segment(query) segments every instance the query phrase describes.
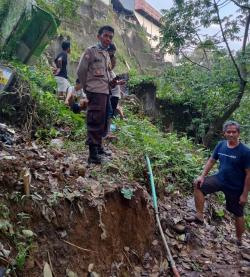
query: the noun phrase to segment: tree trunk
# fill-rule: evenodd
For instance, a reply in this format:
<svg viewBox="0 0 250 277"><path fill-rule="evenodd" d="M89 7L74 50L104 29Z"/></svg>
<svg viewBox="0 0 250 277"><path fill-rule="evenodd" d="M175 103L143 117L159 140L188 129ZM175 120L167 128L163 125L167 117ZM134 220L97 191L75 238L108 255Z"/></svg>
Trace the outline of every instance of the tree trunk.
<svg viewBox="0 0 250 277"><path fill-rule="evenodd" d="M241 100L244 94L246 85L247 82L241 79L240 82L240 87L239 92L237 96L234 101L227 108L222 115L215 118L213 122L210 125L208 132L204 135L203 139L203 143L205 147L210 148L214 146L214 140L217 139L222 130L223 123L227 120L240 105Z"/></svg>

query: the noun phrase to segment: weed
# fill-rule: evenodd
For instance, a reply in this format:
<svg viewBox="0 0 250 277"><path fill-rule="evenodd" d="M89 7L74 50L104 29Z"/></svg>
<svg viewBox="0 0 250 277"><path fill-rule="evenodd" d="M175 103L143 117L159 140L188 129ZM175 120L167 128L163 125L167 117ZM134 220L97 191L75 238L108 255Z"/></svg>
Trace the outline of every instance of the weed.
<svg viewBox="0 0 250 277"><path fill-rule="evenodd" d="M21 242L19 243L18 243L17 247L17 251L18 251L17 255L15 259L16 267L19 270L23 270L26 260L30 246L26 246L26 244L22 242Z"/></svg>
<svg viewBox="0 0 250 277"><path fill-rule="evenodd" d="M16 62L11 63L15 68L20 79L28 83L30 92L36 103L36 120L34 123L35 135L39 140L44 142L49 139L54 138L60 135L66 135L72 139L77 139L85 135L84 120L84 116L81 114L75 114L61 102L57 98L54 93L56 86L55 80L44 58L40 62L38 65L30 67Z"/></svg>
<svg viewBox="0 0 250 277"><path fill-rule="evenodd" d="M204 154L202 150L194 147L191 141L185 137L178 137L176 133L163 134L152 124L145 118L144 119L134 115L126 108L127 121L117 120L116 122L119 126L120 130L118 134L119 138L117 146L122 148L126 148L130 155L130 157L121 168L128 175L132 174L134 178L141 177L145 167L144 155L146 154L150 157L152 164L156 182L159 187L165 187L166 183L175 184L179 184L183 189L190 188L193 180L201 171L202 166L204 163Z"/></svg>
<svg viewBox="0 0 250 277"><path fill-rule="evenodd" d="M223 192L220 192L216 193L216 199L219 204L224 204L225 202L225 196Z"/></svg>
<svg viewBox="0 0 250 277"><path fill-rule="evenodd" d="M250 231L250 206L248 203L245 208L245 222L246 226Z"/></svg>
<svg viewBox="0 0 250 277"><path fill-rule="evenodd" d="M221 209L219 209L215 211L217 217L222 218L223 218L225 214L223 210Z"/></svg>
<svg viewBox="0 0 250 277"><path fill-rule="evenodd" d="M4 203L0 203L0 218L7 219L9 218L9 209Z"/></svg>

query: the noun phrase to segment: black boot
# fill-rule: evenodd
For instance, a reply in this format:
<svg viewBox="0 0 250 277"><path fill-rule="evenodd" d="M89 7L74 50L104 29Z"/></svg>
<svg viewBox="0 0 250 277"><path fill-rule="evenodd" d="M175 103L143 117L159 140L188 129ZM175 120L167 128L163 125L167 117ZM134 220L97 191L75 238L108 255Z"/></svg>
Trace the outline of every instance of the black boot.
<svg viewBox="0 0 250 277"><path fill-rule="evenodd" d="M98 150L96 145L89 145L89 154L88 163L101 164L102 160L100 156L98 154Z"/></svg>
<svg viewBox="0 0 250 277"><path fill-rule="evenodd" d="M112 156L112 152L110 151L105 150L103 146L99 145L97 147L98 155L111 156Z"/></svg>

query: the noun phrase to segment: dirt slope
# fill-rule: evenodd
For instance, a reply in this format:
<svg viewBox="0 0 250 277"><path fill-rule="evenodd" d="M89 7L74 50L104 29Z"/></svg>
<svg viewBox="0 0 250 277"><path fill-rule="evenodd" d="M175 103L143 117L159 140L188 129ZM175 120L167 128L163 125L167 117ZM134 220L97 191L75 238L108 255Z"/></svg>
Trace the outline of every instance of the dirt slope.
<svg viewBox="0 0 250 277"><path fill-rule="evenodd" d="M102 167L88 167L86 163L86 152L72 153L57 147L62 141L53 141L54 146L46 149L33 142L26 142L21 135L13 145L0 144L0 248L0 269L12 269L11 276L41 276L47 262L55 276L87 276L88 269L94 272L91 276L171 276L165 252L156 227L148 188L136 181L129 180L127 176L121 176L114 160L127 161L127 154L110 145L116 155ZM193 208L191 196L183 196L179 190L172 193L160 193L160 213L162 224L179 270L182 276L250 276L250 256L247 250L240 250L229 240L234 233L233 223L227 213L223 220L214 217L214 210L218 207L211 198L205 225L201 227L194 224L187 225L183 219ZM24 196L24 175L27 171L31 177L30 196ZM248 232L244 240L248 249L250 244ZM177 233L177 224L184 226L184 231Z"/></svg>

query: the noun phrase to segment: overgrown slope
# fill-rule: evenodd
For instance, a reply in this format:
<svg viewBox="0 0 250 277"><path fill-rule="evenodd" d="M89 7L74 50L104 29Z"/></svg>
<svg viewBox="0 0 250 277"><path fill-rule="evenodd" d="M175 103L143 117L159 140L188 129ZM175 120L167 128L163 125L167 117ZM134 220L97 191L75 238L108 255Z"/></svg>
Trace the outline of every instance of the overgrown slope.
<svg viewBox="0 0 250 277"><path fill-rule="evenodd" d="M145 117L138 101L133 95L125 98L123 104L126 116L125 120L115 120L117 139L113 142L106 142L106 146L113 150L113 158L100 167L87 165L87 150L85 144L85 116L74 114L55 98L54 93L55 85L51 73L42 61L38 66L28 67L14 63L18 76L18 86L13 86L17 91L25 83L26 93L30 93L34 102L33 109L34 118L30 136L21 129L16 129L19 136L11 147L1 143L0 168L0 192L2 196L0 204L0 265L10 273L20 276L36 276L41 275L45 267L49 267L57 276L77 274L84 277L88 270L97 272L103 276L137 276L155 274L166 276L171 272L154 222L144 157L146 153L151 159L156 180L160 208L161 220L179 269L182 274L189 274L202 271L205 276L211 276L211 272L220 272L220 263L225 264L225 259L233 264L230 272L234 272L236 266L242 270L245 264L239 259L239 254L231 243L221 238L220 233L231 235L231 225L227 213L221 212L222 207L213 199L209 207L207 230L210 236L204 236L204 230L192 225L185 226L183 219L186 213L190 212L192 184L192 180L200 171L206 155L203 150L193 145L191 141L174 133L163 134ZM213 250L219 251L222 244L228 249L212 268ZM25 194L24 188L26 183L25 175L31 177L30 196ZM184 233L178 235L176 227L179 223L184 225ZM196 257L197 251L206 257ZM205 253L202 245L206 245Z"/></svg>

